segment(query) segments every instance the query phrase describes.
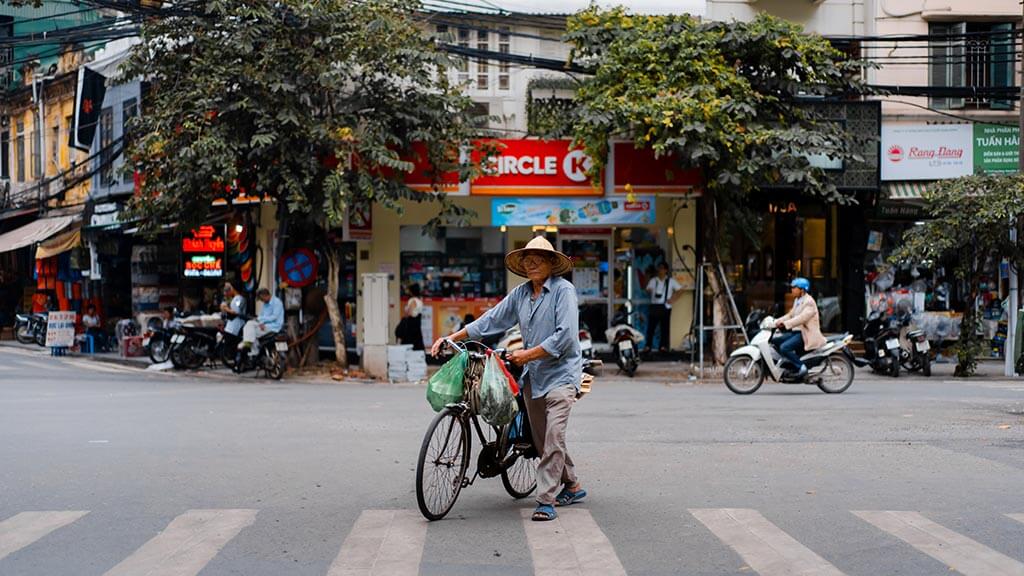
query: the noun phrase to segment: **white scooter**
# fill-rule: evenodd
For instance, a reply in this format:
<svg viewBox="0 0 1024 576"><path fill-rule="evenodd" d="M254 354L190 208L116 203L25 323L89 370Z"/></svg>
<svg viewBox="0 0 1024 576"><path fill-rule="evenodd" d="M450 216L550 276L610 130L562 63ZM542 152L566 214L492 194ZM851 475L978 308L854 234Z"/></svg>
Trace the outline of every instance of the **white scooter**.
<svg viewBox="0 0 1024 576"><path fill-rule="evenodd" d="M616 362L621 371L630 377L634 376L640 361L640 345L645 339L644 334L632 327L629 322L629 313L622 309L614 316L611 327L607 329L605 333L607 341L611 344L613 351L616 355Z"/></svg>
<svg viewBox="0 0 1024 576"><path fill-rule="evenodd" d="M854 366L844 352L852 339L852 335L845 334L828 338L825 346L809 352L801 357L809 372L802 378L796 378L791 371L794 367L782 357L772 341L776 332L775 319L769 315L761 322L759 331L749 344L734 351L724 366L724 378L726 386L736 394L750 394L759 389L766 377L780 383L817 385L825 393L842 393L851 385L854 377Z"/></svg>

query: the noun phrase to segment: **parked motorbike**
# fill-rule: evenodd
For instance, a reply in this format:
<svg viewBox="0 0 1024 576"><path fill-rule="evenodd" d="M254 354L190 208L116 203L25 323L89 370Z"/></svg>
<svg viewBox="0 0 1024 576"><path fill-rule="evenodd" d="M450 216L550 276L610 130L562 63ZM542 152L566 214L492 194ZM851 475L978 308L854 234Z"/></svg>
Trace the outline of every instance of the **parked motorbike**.
<svg viewBox="0 0 1024 576"><path fill-rule="evenodd" d="M900 328L899 332L900 340L900 364L908 372L921 372L923 376L930 377L931 373L930 346L924 331L919 329L911 329L911 315L905 314L899 318Z"/></svg>
<svg viewBox="0 0 1024 576"><path fill-rule="evenodd" d="M241 337L225 331L221 328L184 325L175 329L171 337L171 346L168 356L175 368L197 369L206 364L215 364L218 360L226 367L233 368L236 357L236 350Z"/></svg>
<svg viewBox="0 0 1024 576"><path fill-rule="evenodd" d="M282 333L269 333L257 339L258 350L253 355L248 349L237 349L236 343L236 354L232 369L235 373L240 374L252 370L257 370L257 376L261 370L269 377L276 380L280 380L286 371L288 344L287 335Z"/></svg>
<svg viewBox="0 0 1024 576"><path fill-rule="evenodd" d="M766 377L780 383L817 385L825 393L842 393L852 384L854 376L854 365L844 352L852 338L848 333L828 338L825 346L804 354L800 360L809 368L805 376L798 378L795 367L781 355L775 342L776 330L774 317L768 316L762 320L759 332L755 335L750 344L739 348L732 353L724 368L725 385L735 394L751 394L760 388Z"/></svg>
<svg viewBox="0 0 1024 576"><path fill-rule="evenodd" d="M612 319L611 326L605 332L607 341L611 344L619 369L630 377L634 376L640 361L640 344L645 340L645 336L639 331L632 327L629 321L630 314L622 307Z"/></svg>
<svg viewBox="0 0 1024 576"><path fill-rule="evenodd" d="M900 327L899 322L895 317L888 316L879 311L874 311L868 317L863 332L865 357L854 361L860 366L869 366L875 372L898 378L901 360L899 331Z"/></svg>
<svg viewBox="0 0 1024 576"><path fill-rule="evenodd" d="M45 346L48 316L47 314L34 314L16 314L16 319L14 328L16 341L23 344L35 343L40 346Z"/></svg>

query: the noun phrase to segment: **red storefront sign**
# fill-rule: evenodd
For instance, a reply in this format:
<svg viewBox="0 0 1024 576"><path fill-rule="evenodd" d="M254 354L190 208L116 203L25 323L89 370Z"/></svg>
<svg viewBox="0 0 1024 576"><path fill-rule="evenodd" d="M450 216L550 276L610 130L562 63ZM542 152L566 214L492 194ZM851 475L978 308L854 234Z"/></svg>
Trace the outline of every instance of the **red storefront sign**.
<svg viewBox="0 0 1024 576"><path fill-rule="evenodd" d="M431 176L431 165L428 160L427 153L427 147L422 143L416 142L411 147L411 156L402 159L414 163L413 170L405 175L405 183L412 189L425 192L433 190L433 182ZM459 177L458 172L448 172L440 175L440 190L449 193L457 191L459 187Z"/></svg>
<svg viewBox="0 0 1024 576"><path fill-rule="evenodd" d="M191 231L191 235L187 236L182 239L182 252L187 253L199 253L218 252L223 253L225 249L225 244L223 236L214 226L204 225L197 229Z"/></svg>
<svg viewBox="0 0 1024 576"><path fill-rule="evenodd" d="M471 184L470 193L474 195L505 196L600 196L604 193L600 185L595 187L586 173L593 163L581 149L571 149L569 140L542 141L538 140L499 140L500 153L487 158L474 157L481 163L484 174L474 180Z"/></svg>
<svg viewBox="0 0 1024 576"><path fill-rule="evenodd" d="M678 159L672 155L657 157L651 149L636 149L632 142L614 142L613 149L614 192L619 193L648 193L677 194L698 192L702 188L703 180L701 170L681 168Z"/></svg>

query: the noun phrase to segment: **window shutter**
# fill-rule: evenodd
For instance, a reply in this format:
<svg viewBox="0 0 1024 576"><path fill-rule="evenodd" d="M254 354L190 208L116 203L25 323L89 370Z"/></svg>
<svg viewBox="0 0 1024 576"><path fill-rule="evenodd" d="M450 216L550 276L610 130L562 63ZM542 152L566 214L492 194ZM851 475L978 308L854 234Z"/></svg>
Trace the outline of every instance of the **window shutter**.
<svg viewBox="0 0 1024 576"><path fill-rule="evenodd" d="M992 26L993 35L989 45L990 75L990 83L992 87L1014 87L1014 70L1015 54L1012 23L1000 23ZM1001 99L994 97L991 101L991 108L1007 110L1013 108L1013 101L1008 99ZM998 34L1002 31L1006 34Z"/></svg>
<svg viewBox="0 0 1024 576"><path fill-rule="evenodd" d="M948 60L948 38L937 38L929 41L929 59L930 63L929 70L929 84L933 87L949 87ZM934 96L930 98L930 107L937 109L949 109L949 98ZM931 23L928 31L932 35L944 35L949 33L950 27L945 24Z"/></svg>
<svg viewBox="0 0 1024 576"><path fill-rule="evenodd" d="M949 44L949 60L948 64L949 76L949 87L966 87L966 39L965 35L967 26L966 22L950 24L948 34L960 36L948 39ZM950 109L961 109L965 107L965 97L949 97L948 102Z"/></svg>

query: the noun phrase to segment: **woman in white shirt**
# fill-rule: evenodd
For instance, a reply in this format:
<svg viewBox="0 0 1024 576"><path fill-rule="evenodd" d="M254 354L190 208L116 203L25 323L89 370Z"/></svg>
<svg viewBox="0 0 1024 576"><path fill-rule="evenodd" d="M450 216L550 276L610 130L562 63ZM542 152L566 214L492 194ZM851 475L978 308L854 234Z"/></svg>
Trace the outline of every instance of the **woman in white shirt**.
<svg viewBox="0 0 1024 576"><path fill-rule="evenodd" d="M649 307L646 341L649 351L653 350L655 332L659 333L659 351L666 352L669 348L669 335L671 311L672 304L679 295L681 287L674 277L668 276L669 269L667 263L660 262L657 269L657 275L649 280L646 289L652 301Z"/></svg>

